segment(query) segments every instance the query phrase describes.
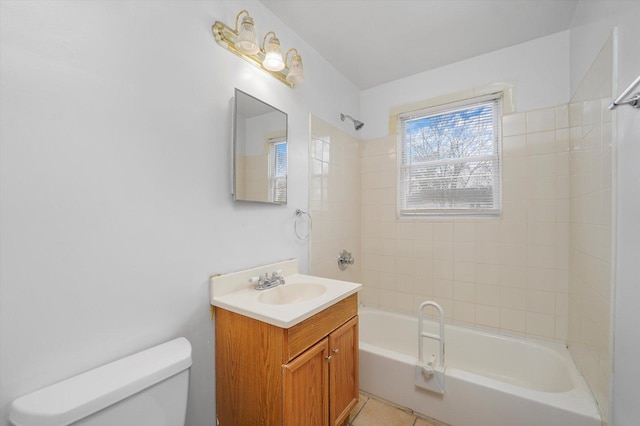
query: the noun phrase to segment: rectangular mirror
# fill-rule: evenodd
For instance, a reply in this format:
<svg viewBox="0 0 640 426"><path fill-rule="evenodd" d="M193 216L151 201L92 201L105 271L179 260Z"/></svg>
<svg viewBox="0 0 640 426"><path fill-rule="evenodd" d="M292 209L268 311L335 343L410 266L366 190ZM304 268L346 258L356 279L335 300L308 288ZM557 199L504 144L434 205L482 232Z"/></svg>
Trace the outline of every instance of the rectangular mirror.
<svg viewBox="0 0 640 426"><path fill-rule="evenodd" d="M260 100L235 88L235 102L233 140L233 170L233 191L234 199L238 201L248 201L281 204L287 204L287 172L288 166L287 151L287 114Z"/></svg>

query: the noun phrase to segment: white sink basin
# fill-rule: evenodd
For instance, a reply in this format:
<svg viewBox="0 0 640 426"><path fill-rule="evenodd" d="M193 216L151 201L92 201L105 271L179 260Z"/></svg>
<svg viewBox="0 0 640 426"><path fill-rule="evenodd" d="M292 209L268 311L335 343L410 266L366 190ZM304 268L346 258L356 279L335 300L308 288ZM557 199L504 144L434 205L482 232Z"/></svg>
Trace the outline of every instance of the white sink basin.
<svg viewBox="0 0 640 426"><path fill-rule="evenodd" d="M302 274L298 273L297 260L293 259L285 261L227 274L214 276L210 279L210 297L211 305L283 328L289 328L330 306L356 293L362 288L362 284ZM262 276L266 273L270 274L274 271L281 271L286 283L267 290L255 290L255 277Z"/></svg>
<svg viewBox="0 0 640 426"><path fill-rule="evenodd" d="M318 283L311 283L301 282L303 283L288 284L280 285L271 289L263 290L261 294L258 297L259 302L272 305L283 305L301 302L316 298L324 294L327 290L326 286Z"/></svg>

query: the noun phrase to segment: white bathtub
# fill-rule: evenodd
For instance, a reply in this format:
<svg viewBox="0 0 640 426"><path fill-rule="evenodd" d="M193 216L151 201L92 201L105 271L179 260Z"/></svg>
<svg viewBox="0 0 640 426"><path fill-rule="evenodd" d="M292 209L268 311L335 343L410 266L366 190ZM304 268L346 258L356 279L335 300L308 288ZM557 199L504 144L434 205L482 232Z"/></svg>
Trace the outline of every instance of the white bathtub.
<svg viewBox="0 0 640 426"><path fill-rule="evenodd" d="M454 426L601 426L601 420L592 395L565 347L560 345L509 337L447 324L445 331L445 394L441 395L414 386L414 369L417 359L417 317L377 309L361 307L359 311L360 332L360 387L362 391ZM437 342L424 338L424 356L438 352ZM437 333L437 323L425 319L425 331Z"/></svg>

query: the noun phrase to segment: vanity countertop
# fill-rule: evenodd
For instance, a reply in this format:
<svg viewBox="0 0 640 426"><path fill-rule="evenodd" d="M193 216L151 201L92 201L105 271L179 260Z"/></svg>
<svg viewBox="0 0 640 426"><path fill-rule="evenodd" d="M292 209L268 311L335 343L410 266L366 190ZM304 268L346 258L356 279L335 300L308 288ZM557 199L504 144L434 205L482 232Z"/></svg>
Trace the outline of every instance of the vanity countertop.
<svg viewBox="0 0 640 426"><path fill-rule="evenodd" d="M362 288L362 284L357 283L301 274L297 272L297 260L293 259L244 271L212 277L210 281L211 305L224 309L283 328L289 328L357 292ZM266 290L259 291L255 289L255 283L249 282L250 278L282 269L281 275L285 278L285 284Z"/></svg>

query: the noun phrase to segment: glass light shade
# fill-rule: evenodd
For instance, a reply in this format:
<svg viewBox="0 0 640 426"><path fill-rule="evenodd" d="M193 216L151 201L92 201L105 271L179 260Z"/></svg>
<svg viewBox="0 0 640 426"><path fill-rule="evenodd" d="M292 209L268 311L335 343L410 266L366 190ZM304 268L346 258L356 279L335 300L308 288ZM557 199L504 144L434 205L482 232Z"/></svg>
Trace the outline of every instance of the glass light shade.
<svg viewBox="0 0 640 426"><path fill-rule="evenodd" d="M297 54L293 55L286 80L293 84L301 83L304 81L303 66L301 56Z"/></svg>
<svg viewBox="0 0 640 426"><path fill-rule="evenodd" d="M282 70L285 66L282 56L281 49L279 41L276 37L272 37L269 42L265 50L265 57L263 61L263 65L267 70L274 71L278 71Z"/></svg>
<svg viewBox="0 0 640 426"><path fill-rule="evenodd" d="M234 45L238 51L248 54L255 54L259 52L259 45L257 41L256 29L252 17L246 16L242 20L239 31Z"/></svg>

